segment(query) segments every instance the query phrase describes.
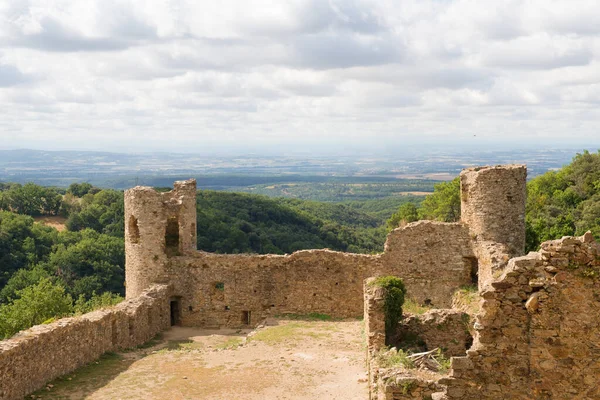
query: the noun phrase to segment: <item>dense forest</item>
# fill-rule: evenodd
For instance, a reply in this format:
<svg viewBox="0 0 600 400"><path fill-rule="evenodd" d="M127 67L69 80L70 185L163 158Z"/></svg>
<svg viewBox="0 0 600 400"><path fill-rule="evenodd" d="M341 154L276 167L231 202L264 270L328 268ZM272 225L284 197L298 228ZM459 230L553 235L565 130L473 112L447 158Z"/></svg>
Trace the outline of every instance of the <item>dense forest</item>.
<svg viewBox="0 0 600 400"><path fill-rule="evenodd" d="M33 184L0 183L0 338L8 337L22 329L57 317L85 312L121 301L124 294L124 220L123 191L100 189L86 183L74 183L67 189L44 187ZM198 249L221 253L290 253L297 250L319 248L365 253L382 252L387 231L420 218L454 222L460 218L460 195L459 180L435 184L433 193L425 198L414 196L393 196L362 201L322 202L288 198L273 198L252 194L199 190L197 200ZM600 153L586 152L576 156L570 164L559 170L548 172L529 181L527 186L528 196L526 208L527 250L536 250L542 241L568 235L579 235L590 229L595 235L600 234ZM61 231L36 221L49 216L62 219Z"/></svg>
<svg viewBox="0 0 600 400"><path fill-rule="evenodd" d="M593 153L585 151L576 155L571 163L556 171L549 171L530 180L527 185L526 220L526 251L537 251L542 242L566 236L581 235L589 230L600 239L600 151ZM460 219L460 184L458 178L452 181L436 185L433 194L426 197L419 208L412 204L403 204L388 222L388 228L419 219L430 219L451 222Z"/></svg>

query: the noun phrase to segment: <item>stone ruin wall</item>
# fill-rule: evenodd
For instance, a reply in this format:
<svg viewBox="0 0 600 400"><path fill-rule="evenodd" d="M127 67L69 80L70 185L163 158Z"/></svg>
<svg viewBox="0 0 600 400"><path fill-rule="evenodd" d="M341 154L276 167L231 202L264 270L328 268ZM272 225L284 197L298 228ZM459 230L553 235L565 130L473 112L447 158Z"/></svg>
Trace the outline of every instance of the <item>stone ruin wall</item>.
<svg viewBox="0 0 600 400"><path fill-rule="evenodd" d="M141 295L134 299L125 301L113 307L88 313L78 317L64 318L47 325L38 325L20 333L9 339L0 342L0 400L12 400L21 399L28 394L44 387L47 382L73 371L97 359L104 353L133 347L142 344L169 327L169 290L167 286L157 285L145 290Z"/></svg>
<svg viewBox="0 0 600 400"><path fill-rule="evenodd" d="M420 350L423 351L440 348L446 357L457 356L464 356L473 343L473 339L469 330L470 320L470 316L462 311L451 309L432 309L421 315L411 315L405 316L399 324L395 337L391 338L390 342L390 346L400 348L403 343L411 343L420 342L425 349Z"/></svg>
<svg viewBox="0 0 600 400"><path fill-rule="evenodd" d="M388 235L383 254L363 255L320 250L303 251L284 256L268 255L220 255L196 251L196 184L194 180L176 182L172 192L158 193L150 188L138 187L125 191L126 286L128 298L132 298L151 283L173 283L175 300L179 302L179 322L184 325L219 326L233 327L257 323L266 316L287 313L319 312L339 317L359 316L362 312L362 281L370 276L391 275L402 276L408 291L408 296L420 303L442 308L450 308L452 295L459 287L476 283L481 270L491 271L492 267L483 268L478 258L483 254L488 266L522 253L524 245L524 206L526 167L512 165L465 170L461 175L463 223L416 222L395 230ZM490 256L488 243L500 245L497 255Z"/></svg>
<svg viewBox="0 0 600 400"><path fill-rule="evenodd" d="M370 276L393 275L403 276L409 295L418 302L450 307L452 294L462 286L471 284L471 273L473 254L467 230L462 225L421 221L396 230L389 235L384 253L380 255L364 255L322 250L299 251L287 256L269 255L221 255L199 252L169 259L167 271L176 295L181 297L181 324L191 326L238 327L249 321L251 326L267 317L287 313L322 313L337 317L359 317L363 313L362 281Z"/></svg>
<svg viewBox="0 0 600 400"><path fill-rule="evenodd" d="M435 393L439 393L445 388L437 382L438 374L429 374L423 373L417 376L410 370L403 368L384 368L380 365L379 354L387 349L386 343L389 339L394 340L398 338L386 338L385 325L385 289L372 284L375 278L369 278L364 281L364 312L366 347L366 363L368 376L369 400L396 400L429 399ZM445 322L450 331L455 331L456 327L451 318ZM428 328L432 328L431 332L435 332L431 320L425 324ZM400 334L406 331L400 322L398 329ZM433 310L437 311L448 311L452 314L452 310ZM448 337L448 335L438 335L438 337ZM434 335L428 335L431 340Z"/></svg>
<svg viewBox="0 0 600 400"><path fill-rule="evenodd" d="M464 356L452 356L449 376L431 380L402 368L391 371L378 367L376 354L385 344L383 297L380 288L365 287L365 315L370 392L372 399L414 399L459 400L502 399L509 400L556 399L600 399L600 280L600 245L588 234L578 238L568 237L542 244L542 251L511 259L500 276L494 279L482 293L482 312L476 316L474 343ZM443 346L444 341L453 341L444 331L436 332L435 323L418 332L429 337L428 348ZM399 326L399 331L410 330L415 318L421 320L429 319L423 316L405 318L406 327ZM447 310L433 310L429 313L442 313Z"/></svg>
<svg viewBox="0 0 600 400"><path fill-rule="evenodd" d="M482 311L477 318L474 344L465 357L453 358L451 377L442 381L447 386L446 399L600 399L600 393L600 282L600 246L589 233L579 238L568 237L544 243L540 252L510 260L506 269L483 293Z"/></svg>

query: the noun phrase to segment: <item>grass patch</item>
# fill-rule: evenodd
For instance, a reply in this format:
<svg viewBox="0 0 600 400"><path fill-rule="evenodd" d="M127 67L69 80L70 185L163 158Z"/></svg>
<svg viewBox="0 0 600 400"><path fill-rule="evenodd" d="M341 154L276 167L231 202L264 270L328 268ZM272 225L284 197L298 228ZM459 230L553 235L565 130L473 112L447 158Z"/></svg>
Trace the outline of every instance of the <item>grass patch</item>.
<svg viewBox="0 0 600 400"><path fill-rule="evenodd" d="M431 310L432 307L425 306L421 305L413 299L408 298L410 299L406 299L402 307L403 311L404 312L416 315L421 315L425 313L430 310Z"/></svg>
<svg viewBox="0 0 600 400"><path fill-rule="evenodd" d="M452 301L453 307L461 310L473 316L477 314L480 310L480 302L481 298L479 295L478 288L475 286L463 286L453 294Z"/></svg>
<svg viewBox="0 0 600 400"><path fill-rule="evenodd" d="M451 367L451 362L450 358L445 357L440 348L438 350L434 356L434 358L439 364L439 368L438 372L444 374L448 373Z"/></svg>
<svg viewBox="0 0 600 400"><path fill-rule="evenodd" d="M233 338L229 338L223 343L219 344L215 346L216 349L220 349L224 350L237 348L240 344L241 345L244 341L242 337L231 337Z"/></svg>
<svg viewBox="0 0 600 400"><path fill-rule="evenodd" d="M285 313L287 314L276 315L276 318L286 319L293 320L316 321L331 321L335 319L329 315L320 313L299 314L291 313Z"/></svg>
<svg viewBox="0 0 600 400"><path fill-rule="evenodd" d="M203 348L203 344L192 340L187 339L187 340L169 340L165 349L168 351L191 351L200 350Z"/></svg>
<svg viewBox="0 0 600 400"><path fill-rule="evenodd" d="M315 332L307 331L307 329L310 329L310 325L305 324L298 322L289 323L277 326L271 326L258 331L247 339L248 342L255 341L261 341L268 344L277 344L290 339L294 339L303 336L307 336L317 338L327 337L327 334Z"/></svg>
<svg viewBox="0 0 600 400"><path fill-rule="evenodd" d="M145 349L153 347L157 345L163 341L163 337L162 333L159 333L147 342L136 347L138 349Z"/></svg>
<svg viewBox="0 0 600 400"><path fill-rule="evenodd" d="M397 350L394 348L390 349L382 349L377 355L377 360L379 365L384 368L404 367L405 368L414 368L414 363L408 357L408 353L406 353L402 350Z"/></svg>

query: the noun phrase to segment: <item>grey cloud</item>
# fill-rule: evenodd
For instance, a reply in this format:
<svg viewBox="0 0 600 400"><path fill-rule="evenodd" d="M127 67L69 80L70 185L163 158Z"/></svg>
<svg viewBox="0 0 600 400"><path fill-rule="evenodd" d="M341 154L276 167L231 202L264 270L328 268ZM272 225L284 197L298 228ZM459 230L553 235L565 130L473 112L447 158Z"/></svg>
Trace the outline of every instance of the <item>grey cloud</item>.
<svg viewBox="0 0 600 400"><path fill-rule="evenodd" d="M482 90L487 89L493 84L495 73L487 69L462 66L426 66L420 65L392 65L373 68L361 68L347 71L344 76L365 81L378 82L382 82L396 85L399 87L415 90L425 90L438 88L455 89L469 88Z"/></svg>
<svg viewBox="0 0 600 400"><path fill-rule="evenodd" d="M177 99L169 102L169 106L177 109L188 110L224 111L225 112L257 112L258 108L256 104L246 101L231 101L227 102L221 101L205 102L201 102L194 99Z"/></svg>
<svg viewBox="0 0 600 400"><path fill-rule="evenodd" d="M374 33L386 31L387 29L382 23L379 17L372 12L365 4L362 4L355 0L340 1L340 0L331 1L331 6L335 13L336 17L333 25L350 30L350 31L362 33Z"/></svg>
<svg viewBox="0 0 600 400"><path fill-rule="evenodd" d="M506 48L504 49L493 49L484 56L484 64L490 67L499 67L519 69L550 69L571 66L579 66L589 64L593 59L593 54L588 48L577 48L571 49L559 55L550 48L541 46L537 48L515 49ZM535 46L535 42L530 44Z"/></svg>
<svg viewBox="0 0 600 400"><path fill-rule="evenodd" d="M33 79L29 76L22 73L19 69L14 66L10 65L0 65L0 87L8 87L32 81Z"/></svg>
<svg viewBox="0 0 600 400"><path fill-rule="evenodd" d="M156 27L144 21L140 18L136 9L131 7L126 7L123 2L111 0L101 0L98 4L100 17L107 16L106 20L101 23L106 27L107 33L110 37L117 37L137 40L148 39L152 40L158 38Z"/></svg>
<svg viewBox="0 0 600 400"><path fill-rule="evenodd" d="M306 35L296 38L292 46L295 52L296 65L308 68L321 69L344 68L359 66L372 66L400 62L403 57L403 46L399 39L391 37L371 37L365 38L352 35L326 34L328 35Z"/></svg>
<svg viewBox="0 0 600 400"><path fill-rule="evenodd" d="M289 83L282 85L282 88L287 91L294 95L310 97L327 97L335 95L338 91L336 86L332 84L326 84L324 83L311 85L307 84L294 84Z"/></svg>
<svg viewBox="0 0 600 400"><path fill-rule="evenodd" d="M429 68L426 67L413 70L411 76L410 72L405 78L412 79L414 84L422 89L443 88L456 90L465 88L480 89L488 89L493 83L494 74L490 71L465 67L451 67Z"/></svg>
<svg viewBox="0 0 600 400"><path fill-rule="evenodd" d="M117 38L100 38L86 37L77 32L67 28L54 18L46 17L39 22L42 28L41 32L33 34L25 34L21 33L9 40L9 44L16 47L25 47L52 52L107 51L122 50L134 44L130 41Z"/></svg>
<svg viewBox="0 0 600 400"><path fill-rule="evenodd" d="M315 34L330 31L347 31L361 33L374 33L386 30L380 20L367 5L357 0L308 0L298 7L289 9L294 24L285 26L277 20L269 20L245 24L243 31L252 35L279 35L285 40L284 36L292 35Z"/></svg>
<svg viewBox="0 0 600 400"><path fill-rule="evenodd" d="M419 96L415 95L407 94L394 94L396 95L382 96L373 97L369 100L366 101L366 104L372 107L381 108L379 107L388 108L401 108L408 107L417 106L421 104L421 100Z"/></svg>

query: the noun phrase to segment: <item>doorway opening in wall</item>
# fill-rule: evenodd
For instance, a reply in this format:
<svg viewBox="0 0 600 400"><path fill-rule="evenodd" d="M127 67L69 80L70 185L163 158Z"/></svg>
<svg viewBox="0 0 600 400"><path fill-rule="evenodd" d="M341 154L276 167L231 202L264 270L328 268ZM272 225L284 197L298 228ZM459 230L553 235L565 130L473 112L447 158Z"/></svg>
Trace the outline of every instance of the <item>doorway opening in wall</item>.
<svg viewBox="0 0 600 400"><path fill-rule="evenodd" d="M167 256L175 256L180 254L179 249L180 245L179 226L178 217L171 217L167 219L167 224L165 232L165 248Z"/></svg>
<svg viewBox="0 0 600 400"><path fill-rule="evenodd" d="M180 300L178 299L172 299L170 302L170 325L172 326L179 325L180 321Z"/></svg>
<svg viewBox="0 0 600 400"><path fill-rule="evenodd" d="M251 324L251 311L242 311L242 324L249 325Z"/></svg>

